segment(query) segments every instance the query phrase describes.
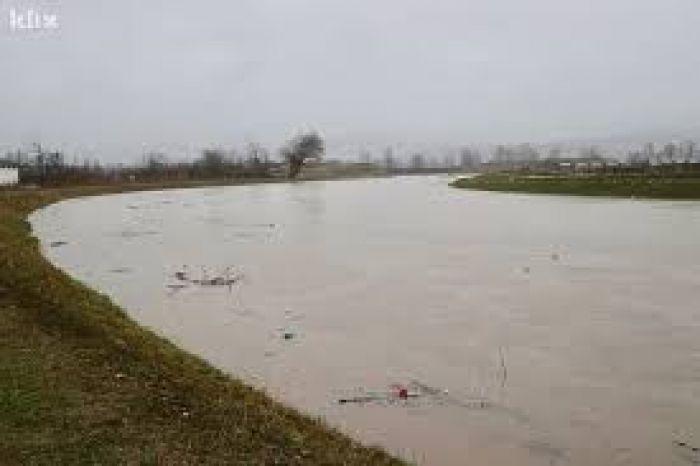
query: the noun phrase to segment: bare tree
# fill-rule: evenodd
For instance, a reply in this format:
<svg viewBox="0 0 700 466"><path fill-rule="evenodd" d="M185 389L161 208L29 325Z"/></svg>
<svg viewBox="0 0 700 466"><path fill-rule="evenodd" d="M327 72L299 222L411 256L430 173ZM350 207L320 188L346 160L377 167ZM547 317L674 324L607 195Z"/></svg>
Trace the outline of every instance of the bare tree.
<svg viewBox="0 0 700 466"><path fill-rule="evenodd" d="M424 169L425 167L425 161L424 156L420 153L414 153L411 157L411 169L415 171L419 171Z"/></svg>
<svg viewBox="0 0 700 466"><path fill-rule="evenodd" d="M460 151L460 164L461 168L466 169L473 169L478 168L481 163L481 157L478 151L472 149L468 147L463 147Z"/></svg>
<svg viewBox="0 0 700 466"><path fill-rule="evenodd" d="M551 161L560 159L562 154L562 150L561 147L555 146L549 149L547 157Z"/></svg>
<svg viewBox="0 0 700 466"><path fill-rule="evenodd" d="M663 155L664 155L668 163L673 163L675 159L676 149L676 145L673 143L666 143L668 144L664 145L663 151Z"/></svg>
<svg viewBox="0 0 700 466"><path fill-rule="evenodd" d="M269 153L267 149L260 144L255 142L249 142L246 149L245 168L245 172L253 176L261 177L267 175L267 169L269 161Z"/></svg>
<svg viewBox="0 0 700 466"><path fill-rule="evenodd" d="M656 150L655 148L655 144L653 142L649 142L644 145L643 153L647 161L651 163L654 159Z"/></svg>
<svg viewBox="0 0 700 466"><path fill-rule="evenodd" d="M396 166L396 160L394 156L394 151L391 146L387 146L384 152L384 164L387 171L391 172L395 170Z"/></svg>
<svg viewBox="0 0 700 466"><path fill-rule="evenodd" d="M289 178L296 178L300 172L302 167L307 159L321 159L325 151L325 143L321 135L315 131L304 131L293 137L280 151L282 156L289 165Z"/></svg>
<svg viewBox="0 0 700 466"><path fill-rule="evenodd" d="M688 163L692 162L694 158L695 150L696 143L692 140L687 140L685 143L685 162Z"/></svg>
<svg viewBox="0 0 700 466"><path fill-rule="evenodd" d="M145 167L147 171L154 174L160 172L164 169L167 164L167 157L165 154L158 152L150 152L144 155Z"/></svg>
<svg viewBox="0 0 700 466"><path fill-rule="evenodd" d="M204 175L210 177L216 177L223 176L224 174L226 163L226 159L224 151L220 149L203 149L201 158L194 163L200 167Z"/></svg>

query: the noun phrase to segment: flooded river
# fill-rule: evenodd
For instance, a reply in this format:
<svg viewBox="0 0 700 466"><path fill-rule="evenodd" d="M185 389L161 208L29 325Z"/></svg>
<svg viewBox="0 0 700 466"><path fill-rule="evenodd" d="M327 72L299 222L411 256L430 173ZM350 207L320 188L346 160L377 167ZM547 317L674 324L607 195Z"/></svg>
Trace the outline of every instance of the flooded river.
<svg viewBox="0 0 700 466"><path fill-rule="evenodd" d="M31 221L49 259L78 279L107 294L126 309L136 321L289 404L324 418L350 435L424 465L700 465L700 253L700 203L485 193L448 188L446 177L398 178L226 187L115 195L65 201L35 213Z"/></svg>

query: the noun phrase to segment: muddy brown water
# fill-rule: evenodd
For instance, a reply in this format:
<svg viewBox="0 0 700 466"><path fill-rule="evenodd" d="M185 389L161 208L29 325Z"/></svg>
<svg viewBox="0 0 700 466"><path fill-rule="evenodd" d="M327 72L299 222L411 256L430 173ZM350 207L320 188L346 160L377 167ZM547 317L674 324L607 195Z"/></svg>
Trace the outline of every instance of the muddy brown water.
<svg viewBox="0 0 700 466"><path fill-rule="evenodd" d="M544 196L466 191L448 188L446 177L401 178L245 186L124 194L65 201L36 212L30 220L50 260L80 280L108 294L138 322L295 407L323 418L356 438L425 465L700 465L700 250L700 203ZM226 275L237 279L226 286L204 286L191 282ZM393 383L406 387L413 397L396 399ZM340 404L342 398L371 400Z"/></svg>

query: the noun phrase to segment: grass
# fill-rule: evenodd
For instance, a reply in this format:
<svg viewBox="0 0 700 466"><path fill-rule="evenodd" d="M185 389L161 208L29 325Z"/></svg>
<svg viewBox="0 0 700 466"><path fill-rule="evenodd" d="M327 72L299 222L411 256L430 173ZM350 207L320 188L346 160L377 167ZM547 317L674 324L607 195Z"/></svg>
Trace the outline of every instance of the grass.
<svg viewBox="0 0 700 466"><path fill-rule="evenodd" d="M630 175L571 175L531 176L519 174L506 174L501 173L478 175L472 178L461 178L455 181L450 185L459 188L493 191L590 196L628 197L663 199L700 199L700 177L660 176Z"/></svg>
<svg viewBox="0 0 700 466"><path fill-rule="evenodd" d="M75 281L43 259L26 218L33 210L66 198L138 189L161 189L175 184L21 190L0 190L0 464L243 464L247 465L298 464L380 465L403 464L378 448L365 447L325 425L322 421L300 414L178 348L135 323L109 299Z"/></svg>

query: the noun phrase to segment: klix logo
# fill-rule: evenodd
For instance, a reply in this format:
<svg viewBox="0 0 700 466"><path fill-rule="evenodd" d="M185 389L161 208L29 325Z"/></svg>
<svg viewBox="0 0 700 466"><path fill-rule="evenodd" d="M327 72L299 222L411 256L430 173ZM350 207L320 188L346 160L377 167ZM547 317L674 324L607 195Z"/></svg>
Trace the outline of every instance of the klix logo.
<svg viewBox="0 0 700 466"><path fill-rule="evenodd" d="M43 6L31 6L27 7L10 7L7 11L9 23L9 27L11 31L20 32L25 31L29 32L34 31L47 31L56 30L60 27L58 15L55 8Z"/></svg>
<svg viewBox="0 0 700 466"><path fill-rule="evenodd" d="M60 8L59 0L0 0L0 21L1 25L0 29L14 33L40 33L57 31L61 27L59 14Z"/></svg>

